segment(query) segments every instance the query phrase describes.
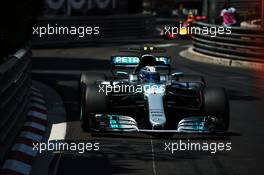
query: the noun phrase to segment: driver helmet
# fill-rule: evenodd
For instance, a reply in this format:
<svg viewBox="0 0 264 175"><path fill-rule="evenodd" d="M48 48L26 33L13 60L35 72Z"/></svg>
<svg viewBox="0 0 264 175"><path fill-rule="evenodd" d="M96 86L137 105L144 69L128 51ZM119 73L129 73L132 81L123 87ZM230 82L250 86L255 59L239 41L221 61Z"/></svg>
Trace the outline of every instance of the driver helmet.
<svg viewBox="0 0 264 175"><path fill-rule="evenodd" d="M153 66L147 66L145 67L144 67L140 70L139 75L139 80L140 78L141 82L146 83L158 83L160 80L160 76L159 72L157 72L155 67Z"/></svg>

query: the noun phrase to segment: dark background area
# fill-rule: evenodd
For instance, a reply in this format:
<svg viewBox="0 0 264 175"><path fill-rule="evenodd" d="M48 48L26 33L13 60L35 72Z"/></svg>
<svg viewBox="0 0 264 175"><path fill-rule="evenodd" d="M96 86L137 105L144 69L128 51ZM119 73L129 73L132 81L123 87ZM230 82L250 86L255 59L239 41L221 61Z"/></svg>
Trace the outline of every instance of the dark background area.
<svg viewBox="0 0 264 175"><path fill-rule="evenodd" d="M25 1L17 0L9 0L1 4L0 9L1 22L0 29L0 42L1 48L0 53L0 57L3 57L16 51L27 43L31 36L32 28L33 24L36 23L37 18L41 11L43 6L43 0L29 0Z"/></svg>

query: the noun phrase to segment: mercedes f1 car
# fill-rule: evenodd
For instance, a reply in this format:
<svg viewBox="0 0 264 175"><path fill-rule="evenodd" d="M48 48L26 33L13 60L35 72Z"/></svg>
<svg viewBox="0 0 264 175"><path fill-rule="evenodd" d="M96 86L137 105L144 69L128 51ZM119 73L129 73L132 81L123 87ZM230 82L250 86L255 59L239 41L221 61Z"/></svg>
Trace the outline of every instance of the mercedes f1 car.
<svg viewBox="0 0 264 175"><path fill-rule="evenodd" d="M111 67L112 77L106 77L103 73L89 72L85 72L81 74L79 91L80 91L79 101L80 105L80 117L83 130L96 132L97 131L123 131L154 132L178 132L197 133L226 132L229 127L229 101L225 89L221 88L211 88L206 86L206 82L202 76L194 75L186 75L181 72L171 73L170 57L166 56L157 56L161 49L150 47L135 49L126 49L125 51L140 52L139 56L111 56Z"/></svg>

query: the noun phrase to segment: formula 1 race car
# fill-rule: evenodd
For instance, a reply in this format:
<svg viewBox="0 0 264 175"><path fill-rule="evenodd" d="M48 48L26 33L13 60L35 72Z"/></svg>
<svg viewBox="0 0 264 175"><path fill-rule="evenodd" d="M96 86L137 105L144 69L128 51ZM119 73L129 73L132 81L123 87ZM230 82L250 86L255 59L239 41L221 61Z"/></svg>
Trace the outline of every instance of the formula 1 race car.
<svg viewBox="0 0 264 175"><path fill-rule="evenodd" d="M177 28L178 32L177 30L176 34L172 32L171 33L167 33L165 36L165 39L174 39L178 38L185 39L183 38L187 39L191 39L191 35L188 32L188 27L191 25L188 23L180 23L178 27Z"/></svg>
<svg viewBox="0 0 264 175"><path fill-rule="evenodd" d="M175 23L176 25L177 30L176 33L170 32L171 33L166 33L166 35L162 34L164 33L164 31L161 31L161 35L162 35L166 38L164 39L175 39L179 38L184 39L191 39L192 37L192 36L189 29L190 28L192 27L194 22L203 22L207 20L207 17L205 16L198 16L200 15L195 16L190 12L185 20L180 20L180 21Z"/></svg>
<svg viewBox="0 0 264 175"><path fill-rule="evenodd" d="M140 56L111 56L111 71L114 76L108 77L101 73L89 72L82 73L80 80L80 85L79 89L80 93L79 101L80 105L80 116L82 127L84 131L128 131L151 132L178 132L199 133L224 132L228 130L229 126L229 101L225 89L221 88L208 88L203 77L196 75L185 75L181 72L171 73L170 61L170 57L166 56L157 56L161 51L160 49L151 47L146 47L135 49L131 48L124 51L138 51Z"/></svg>

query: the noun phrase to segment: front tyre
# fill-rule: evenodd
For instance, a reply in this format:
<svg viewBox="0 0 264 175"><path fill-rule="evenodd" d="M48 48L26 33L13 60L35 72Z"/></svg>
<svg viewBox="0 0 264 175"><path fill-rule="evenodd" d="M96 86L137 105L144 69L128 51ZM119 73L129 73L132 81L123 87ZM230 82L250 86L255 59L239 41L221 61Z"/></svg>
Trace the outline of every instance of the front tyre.
<svg viewBox="0 0 264 175"><path fill-rule="evenodd" d="M213 121L215 125L215 129L221 131L228 131L230 122L230 111L229 100L225 89L223 88L205 88L204 91L204 109L205 115L210 116L210 117Z"/></svg>
<svg viewBox="0 0 264 175"><path fill-rule="evenodd" d="M107 77L103 74L94 72L86 72L81 75L79 85L79 109L80 115L81 125L84 131L90 131L92 127L94 120L93 122L94 114L91 113L103 112L107 106L108 105L104 105L106 102L106 97L103 93L99 93L99 87L96 83L97 80L105 80L106 78Z"/></svg>
<svg viewBox="0 0 264 175"><path fill-rule="evenodd" d="M88 131L95 127L96 123L95 118L95 114L107 114L108 108L108 102L107 97L104 93L100 92L99 91L99 87L96 85L87 85L87 86L84 93L83 99L81 102L81 111L80 111L82 127L84 131Z"/></svg>

